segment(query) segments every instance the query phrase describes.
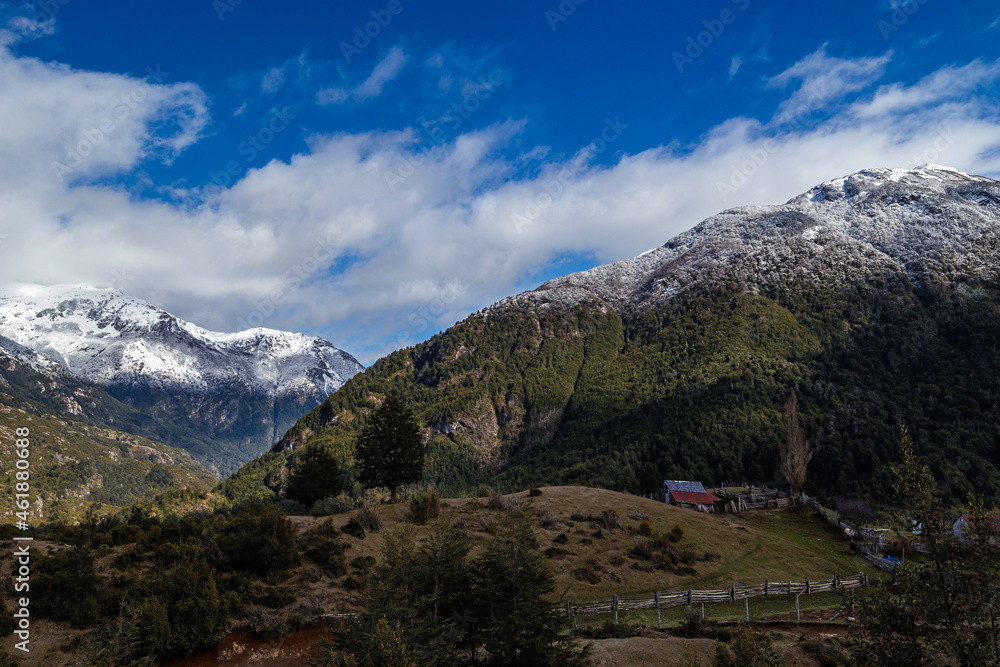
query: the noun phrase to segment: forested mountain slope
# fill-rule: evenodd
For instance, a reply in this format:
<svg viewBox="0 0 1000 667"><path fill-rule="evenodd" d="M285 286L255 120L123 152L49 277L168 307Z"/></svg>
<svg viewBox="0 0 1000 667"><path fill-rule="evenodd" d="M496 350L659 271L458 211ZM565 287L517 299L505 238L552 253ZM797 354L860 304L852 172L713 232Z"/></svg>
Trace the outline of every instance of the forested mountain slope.
<svg viewBox="0 0 1000 667"><path fill-rule="evenodd" d="M795 388L807 437L815 452L808 476L828 492L886 498L891 492L885 464L895 459L898 424L909 426L919 450L958 500L974 489L994 499L1000 486L1000 356L996 341L1000 326L1000 182L929 164L916 170L871 169L825 183L781 206L736 208L722 213L637 258L562 277L484 309L420 345L391 354L351 380L288 431L273 452L248 465L228 482L232 494L253 494L280 489L284 461L297 446L310 441L328 442L350 463L353 441L373 406L391 389L411 403L428 439L428 478L453 493L488 481L511 486L582 481L617 489L634 489L644 462L652 462L664 478L697 478L709 483L736 480L781 482L778 461L782 405Z"/></svg>

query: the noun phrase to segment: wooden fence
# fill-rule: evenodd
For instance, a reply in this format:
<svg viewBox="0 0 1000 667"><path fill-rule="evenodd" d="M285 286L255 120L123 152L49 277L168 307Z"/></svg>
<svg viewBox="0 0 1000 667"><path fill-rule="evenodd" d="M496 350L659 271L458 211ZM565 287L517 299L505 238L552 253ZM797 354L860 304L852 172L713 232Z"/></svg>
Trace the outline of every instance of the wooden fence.
<svg viewBox="0 0 1000 667"><path fill-rule="evenodd" d="M615 595L611 600L574 604L568 599L562 610L569 616L609 613L614 614L616 623L618 611L646 609L657 609L658 623L660 611L663 607L688 606L698 603L734 603L739 600L748 600L755 597L771 595L799 596L868 586L868 576L861 572L851 577L833 577L828 580L796 582L765 582L759 585L741 586L734 584L727 589L709 590L690 589L684 591L661 593L655 592L652 597L642 598L621 598Z"/></svg>

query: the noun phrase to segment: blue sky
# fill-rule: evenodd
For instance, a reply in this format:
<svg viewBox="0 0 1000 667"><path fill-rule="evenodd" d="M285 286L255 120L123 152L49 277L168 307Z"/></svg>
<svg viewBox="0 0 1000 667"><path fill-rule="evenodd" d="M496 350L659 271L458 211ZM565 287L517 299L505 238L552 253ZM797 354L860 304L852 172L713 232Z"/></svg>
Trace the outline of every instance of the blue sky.
<svg viewBox="0 0 1000 667"><path fill-rule="evenodd" d="M217 0L141 2L50 0L36 3L3 3L0 43L0 282L79 283L119 288L209 329L230 330L256 325L321 334L366 362L423 339L496 300L562 274L633 256L731 205L780 203L820 182L870 166L912 167L928 161L1000 177L1000 5L887 0L816 6L808 3L725 0L694 4L637 1L463 2L404 0L342 3Z"/></svg>

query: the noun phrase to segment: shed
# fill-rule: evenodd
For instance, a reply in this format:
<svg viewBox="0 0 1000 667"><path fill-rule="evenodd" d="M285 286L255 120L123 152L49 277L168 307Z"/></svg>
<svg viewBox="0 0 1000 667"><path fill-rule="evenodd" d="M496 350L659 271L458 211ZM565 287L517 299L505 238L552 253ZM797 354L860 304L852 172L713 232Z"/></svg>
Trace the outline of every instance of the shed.
<svg viewBox="0 0 1000 667"><path fill-rule="evenodd" d="M664 484L665 490L665 501L677 506L705 512L710 512L714 510L715 502L720 499L707 492L702 483L697 481L665 480Z"/></svg>
<svg viewBox="0 0 1000 667"><path fill-rule="evenodd" d="M965 532L971 529L974 518L972 514L960 514L952 525L952 534L957 538L962 539ZM984 518L991 522L991 531L993 538L1000 536L1000 515L985 516Z"/></svg>

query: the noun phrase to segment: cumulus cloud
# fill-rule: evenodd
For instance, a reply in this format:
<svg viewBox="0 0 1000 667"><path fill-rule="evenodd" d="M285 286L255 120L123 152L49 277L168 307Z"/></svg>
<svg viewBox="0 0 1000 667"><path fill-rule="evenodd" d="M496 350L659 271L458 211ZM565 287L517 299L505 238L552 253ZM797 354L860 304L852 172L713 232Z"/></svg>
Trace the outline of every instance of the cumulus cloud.
<svg viewBox="0 0 1000 667"><path fill-rule="evenodd" d="M888 56L852 61L828 57L821 49L774 79L806 81L825 76L816 63L825 62L837 69L822 93L836 111L821 125L794 125L788 120L801 105L796 88L771 119L731 118L691 145L656 146L605 165L595 159L629 131L628 118L609 118L593 128L594 142L563 158L552 158L544 147L525 146L517 156L502 157L523 140L526 121L510 121L463 133L428 149L411 129L311 136L306 152L253 169L228 188L201 191L187 206L134 199L121 189L93 181L53 178L50 163L66 154L61 136L76 138L103 118L113 101L142 80L82 71L0 54L0 218L1 282L84 283L114 287L151 301L199 325L224 330L256 325L322 332L367 363L402 345L411 344L531 282L528 277L559 257L584 256L605 262L626 258L660 244L708 216L734 205L780 203L824 180L872 166L913 166L929 160L988 175L1000 176L1000 128L995 81L998 63L980 62L944 68L913 84L876 83ZM194 85L148 83L147 97L79 170L87 175L128 168L157 151L156 118L177 113L182 130L168 141L169 154L197 136L206 122L203 95Z"/></svg>
<svg viewBox="0 0 1000 667"><path fill-rule="evenodd" d="M58 188L64 182L104 176L127 170L153 155L168 162L200 137L209 120L205 95L197 86L187 83L167 83L169 73L151 68L146 78L79 70L26 57L16 57L6 48L0 50L0 176L8 187L30 185L33 190Z"/></svg>

